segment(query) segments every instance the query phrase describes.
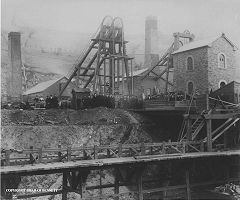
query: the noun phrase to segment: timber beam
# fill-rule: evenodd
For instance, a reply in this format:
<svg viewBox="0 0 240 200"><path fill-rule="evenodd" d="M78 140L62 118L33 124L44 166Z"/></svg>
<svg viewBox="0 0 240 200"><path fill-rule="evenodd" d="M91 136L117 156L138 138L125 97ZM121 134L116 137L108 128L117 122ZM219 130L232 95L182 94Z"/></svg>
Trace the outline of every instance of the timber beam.
<svg viewBox="0 0 240 200"><path fill-rule="evenodd" d="M203 115L197 114L184 115L185 118L196 119L197 119L202 116L203 118L208 119L223 119L236 118L240 118L240 113L229 113L221 114L217 114L211 113L213 114L207 114Z"/></svg>

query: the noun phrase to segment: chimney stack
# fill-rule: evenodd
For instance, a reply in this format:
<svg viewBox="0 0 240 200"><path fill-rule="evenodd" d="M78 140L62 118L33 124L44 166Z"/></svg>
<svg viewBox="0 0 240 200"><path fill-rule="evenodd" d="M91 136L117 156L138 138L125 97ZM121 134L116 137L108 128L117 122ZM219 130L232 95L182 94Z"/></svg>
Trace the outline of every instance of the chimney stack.
<svg viewBox="0 0 240 200"><path fill-rule="evenodd" d="M11 101L21 101L22 99L22 70L21 51L21 36L19 32L10 32L8 35L8 50L9 62L7 80L7 90L8 100Z"/></svg>
<svg viewBox="0 0 240 200"><path fill-rule="evenodd" d="M149 16L146 18L145 25L145 58L144 63L145 67L149 68L150 67L156 65L159 59L158 50L158 21L156 16Z"/></svg>

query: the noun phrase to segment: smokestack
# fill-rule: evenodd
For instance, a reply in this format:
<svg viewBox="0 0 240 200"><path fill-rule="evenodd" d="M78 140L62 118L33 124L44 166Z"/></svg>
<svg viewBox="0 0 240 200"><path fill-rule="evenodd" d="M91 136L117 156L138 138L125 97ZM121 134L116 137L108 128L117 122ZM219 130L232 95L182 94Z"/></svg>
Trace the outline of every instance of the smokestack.
<svg viewBox="0 0 240 200"><path fill-rule="evenodd" d="M145 67L150 67L156 65L159 59L158 50L158 21L156 16L148 16L145 21L145 58L144 63Z"/></svg>
<svg viewBox="0 0 240 200"><path fill-rule="evenodd" d="M21 49L21 36L19 32L10 32L8 35L8 48L9 64L8 69L7 86L7 90L8 100L13 101L21 101L22 99L22 74Z"/></svg>

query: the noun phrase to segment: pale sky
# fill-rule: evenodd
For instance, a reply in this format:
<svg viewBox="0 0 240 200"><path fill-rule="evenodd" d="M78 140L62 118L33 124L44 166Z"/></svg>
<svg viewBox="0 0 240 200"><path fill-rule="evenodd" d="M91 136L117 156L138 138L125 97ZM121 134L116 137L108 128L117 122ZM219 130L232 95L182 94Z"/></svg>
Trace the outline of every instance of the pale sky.
<svg viewBox="0 0 240 200"><path fill-rule="evenodd" d="M2 0L2 28L11 30L14 24L22 26L37 28L46 28L63 31L78 32L85 32L90 33L94 32L99 25L103 17L107 15L118 16L123 18L125 31L126 34L133 34L144 33L144 23L146 16L153 15L158 17L158 23L159 31L165 34L171 34L176 31L181 32L188 29L196 35L211 36L220 34L223 32L240 47L240 0Z"/></svg>

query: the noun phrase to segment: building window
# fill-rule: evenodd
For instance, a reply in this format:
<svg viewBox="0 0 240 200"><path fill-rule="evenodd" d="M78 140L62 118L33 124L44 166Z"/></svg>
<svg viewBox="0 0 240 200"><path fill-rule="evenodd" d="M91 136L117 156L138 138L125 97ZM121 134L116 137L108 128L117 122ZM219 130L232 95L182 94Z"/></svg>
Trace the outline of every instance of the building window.
<svg viewBox="0 0 240 200"><path fill-rule="evenodd" d="M187 57L187 62L186 60L187 64L186 62L187 66L187 70L189 71L192 71L194 69L194 65L193 58L194 57L191 56Z"/></svg>
<svg viewBox="0 0 240 200"><path fill-rule="evenodd" d="M187 90L189 95L192 95L194 91L194 86L193 82L189 81L191 82L188 82L187 86Z"/></svg>
<svg viewBox="0 0 240 200"><path fill-rule="evenodd" d="M221 68L226 68L226 58L225 54L221 53L219 53L218 56L218 67Z"/></svg>
<svg viewBox="0 0 240 200"><path fill-rule="evenodd" d="M225 80L220 80L219 83L219 88L220 88L224 87L227 83Z"/></svg>

